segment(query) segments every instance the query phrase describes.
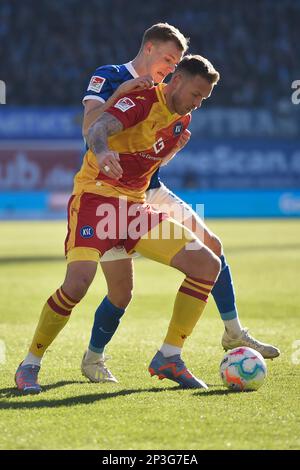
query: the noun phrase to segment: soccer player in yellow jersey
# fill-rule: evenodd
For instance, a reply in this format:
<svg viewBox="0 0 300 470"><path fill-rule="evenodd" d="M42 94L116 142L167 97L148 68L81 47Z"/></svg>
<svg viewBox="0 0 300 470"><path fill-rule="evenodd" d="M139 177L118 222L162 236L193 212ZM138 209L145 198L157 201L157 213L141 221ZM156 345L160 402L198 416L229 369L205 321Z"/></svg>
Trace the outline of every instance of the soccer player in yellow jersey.
<svg viewBox="0 0 300 470"><path fill-rule="evenodd" d="M68 207L68 234L66 240L67 273L64 282L46 301L30 348L30 353L41 357L60 331L66 324L74 307L84 297L95 275L99 260L110 248L122 245L128 253L135 251L153 260L172 266L185 274L185 278L176 296L172 317L162 349L153 357L149 367L150 374L170 379L184 388L207 388L206 384L187 369L181 357L181 351L186 338L191 334L204 309L210 292L220 272L221 264L219 258L190 231L161 212L155 212L144 200L149 181L155 171L175 150L181 135L185 132L190 121L190 112L199 107L203 99L209 98L220 76L210 62L200 56L186 56L179 64L169 83L126 95L115 102L91 127L88 136L89 149L86 153L81 170L75 177L74 188ZM21 363L15 377L18 390L37 393L42 390L37 380L39 366Z"/></svg>
<svg viewBox="0 0 300 470"><path fill-rule="evenodd" d="M90 126L118 96L131 91L151 86L152 79L156 82L162 81L167 74L174 71L175 66L187 49L188 41L177 28L166 23L157 23L145 31L139 52L132 61L119 65L104 65L97 68L90 79L83 99L84 109L83 132L86 136ZM233 281L230 269L226 261L221 241L209 228L193 209L171 191L159 178L159 166L152 176L146 192L146 201L158 210L162 210L173 216L179 223L191 221L196 235L220 258L222 266L220 274L212 291L213 296L225 328L222 338L222 346L226 349L242 346L246 346L256 349L266 358L273 358L279 355L279 350L275 347L257 340L241 325L237 309ZM131 299L133 284L133 268L132 255L128 255L124 247L113 247L101 257L101 266L107 283L108 293L101 301L96 309L90 342L82 360L81 368L83 375L95 382L117 381L106 365L104 349L116 330L120 318L124 313ZM189 140L190 134L186 130L179 138L176 151L181 149ZM24 361L34 361L39 366L39 360L29 354ZM114 167L106 175L113 176ZM164 355L172 352L163 348Z"/></svg>

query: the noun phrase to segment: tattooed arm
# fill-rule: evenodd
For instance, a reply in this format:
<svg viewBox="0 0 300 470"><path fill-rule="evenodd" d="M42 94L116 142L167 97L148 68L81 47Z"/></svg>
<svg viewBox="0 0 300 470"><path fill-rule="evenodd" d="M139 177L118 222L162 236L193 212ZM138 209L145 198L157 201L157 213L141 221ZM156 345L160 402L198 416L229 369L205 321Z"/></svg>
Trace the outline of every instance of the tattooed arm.
<svg viewBox="0 0 300 470"><path fill-rule="evenodd" d="M87 137L87 142L92 151L96 154L104 150L108 150L107 143L107 138L112 135L117 133L123 130L123 125L117 118L110 114L105 111L96 121L90 128Z"/></svg>
<svg viewBox="0 0 300 470"><path fill-rule="evenodd" d="M83 119L82 132L83 136L87 141L87 137L89 129L94 122L102 115L105 110L106 103L103 103L97 100L94 100L90 99L84 102L84 115Z"/></svg>
<svg viewBox="0 0 300 470"><path fill-rule="evenodd" d="M87 137L87 142L89 147L93 152L97 159L101 172L115 179L119 179L122 175L122 169L119 163L119 157L118 153L108 149L107 140L108 137L117 133L123 130L123 124L115 117L108 113L104 112L89 129Z"/></svg>

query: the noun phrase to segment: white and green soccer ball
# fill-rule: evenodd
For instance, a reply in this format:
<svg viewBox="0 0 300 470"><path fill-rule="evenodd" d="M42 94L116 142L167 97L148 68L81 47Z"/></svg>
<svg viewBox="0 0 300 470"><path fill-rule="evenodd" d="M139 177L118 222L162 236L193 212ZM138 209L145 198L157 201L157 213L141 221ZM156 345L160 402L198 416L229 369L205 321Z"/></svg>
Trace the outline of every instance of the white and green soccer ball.
<svg viewBox="0 0 300 470"><path fill-rule="evenodd" d="M227 352L220 364L220 374L224 385L230 389L236 391L251 391L256 390L262 385L267 374L267 367L264 359L262 355L254 349L247 347L238 347Z"/></svg>

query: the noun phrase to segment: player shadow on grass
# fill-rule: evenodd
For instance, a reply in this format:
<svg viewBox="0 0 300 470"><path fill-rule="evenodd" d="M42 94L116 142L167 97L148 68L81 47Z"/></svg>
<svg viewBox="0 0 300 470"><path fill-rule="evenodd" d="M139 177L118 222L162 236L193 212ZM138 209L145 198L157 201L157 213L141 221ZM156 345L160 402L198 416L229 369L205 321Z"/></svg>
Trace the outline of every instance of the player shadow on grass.
<svg viewBox="0 0 300 470"><path fill-rule="evenodd" d="M83 380L70 380L68 381L61 381L47 385L43 385L43 392L53 389L72 384L84 384L87 382ZM4 388L6 389L0 389L0 399L3 398L9 398L21 396L26 396L26 393L25 395L21 392L14 386L15 387Z"/></svg>
<svg viewBox="0 0 300 470"><path fill-rule="evenodd" d="M71 406L87 404L91 404L98 401L121 396L125 396L137 393L153 392L155 393L159 392L179 390L179 387L175 387L153 388L155 387L147 389L137 389L121 390L113 392L89 394L87 395L74 396L62 399L57 399L53 400L49 399L38 399L34 401L11 402L11 401L0 400L0 409L18 409L41 408L48 408L66 406ZM26 399L27 397L31 397L31 398L43 396L44 395L30 395L32 394L25 395L15 388L0 389L0 397L6 392L7 394L5 398L17 397ZM80 383L88 384L87 382L71 381L66 382L57 382L59 383L43 387L43 391L49 390L51 388L56 388L52 386L61 386L61 384Z"/></svg>
<svg viewBox="0 0 300 470"><path fill-rule="evenodd" d="M203 396L208 395L210 396L235 394L237 393L236 391L223 388L221 390L220 388L216 390L210 390L212 389L206 390L198 390L192 395L197 396ZM221 385L218 385L218 387L221 387Z"/></svg>
<svg viewBox="0 0 300 470"><path fill-rule="evenodd" d="M0 409L8 409L51 408L55 408L63 406L71 406L87 404L91 404L98 401L129 395L148 392L148 393L171 392L178 391L183 392L194 391L193 395L205 396L206 395L225 395L232 392L229 390L203 390L195 392L194 390L184 390L178 386L172 387L154 387L146 389L133 389L121 390L113 392L107 392L84 395L74 396L66 398L53 400L44 398L45 399L37 399L33 401L26 401L27 397L33 397L33 395L25 395L13 387L4 389L0 389L0 397L5 398L21 397L26 399L19 402L15 402L0 400ZM71 384L88 384L87 382L79 381L61 381L54 384L46 385L42 388L44 392L51 389ZM43 395L38 395L38 397L43 396Z"/></svg>

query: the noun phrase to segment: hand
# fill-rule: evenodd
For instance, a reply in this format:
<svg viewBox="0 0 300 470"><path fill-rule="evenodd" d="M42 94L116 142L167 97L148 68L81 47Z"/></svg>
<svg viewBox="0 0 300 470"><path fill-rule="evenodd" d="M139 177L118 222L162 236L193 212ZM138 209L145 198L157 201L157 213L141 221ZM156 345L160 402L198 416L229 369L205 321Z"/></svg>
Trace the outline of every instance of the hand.
<svg viewBox="0 0 300 470"><path fill-rule="evenodd" d="M152 77L149 75L145 75L143 76L129 80L123 83L119 86L117 91L119 96L122 95L127 94L127 93L141 90L149 88L150 88L155 85L154 84Z"/></svg>
<svg viewBox="0 0 300 470"><path fill-rule="evenodd" d="M176 145L176 150L178 151L182 149L189 141L191 136L191 132L187 129L185 129L183 133L181 135Z"/></svg>
<svg viewBox="0 0 300 470"><path fill-rule="evenodd" d="M103 151L97 154L96 155L97 160L100 168L101 173L114 179L120 179L122 176L123 172L122 168L119 163L120 160L118 152L107 150L108 151Z"/></svg>

